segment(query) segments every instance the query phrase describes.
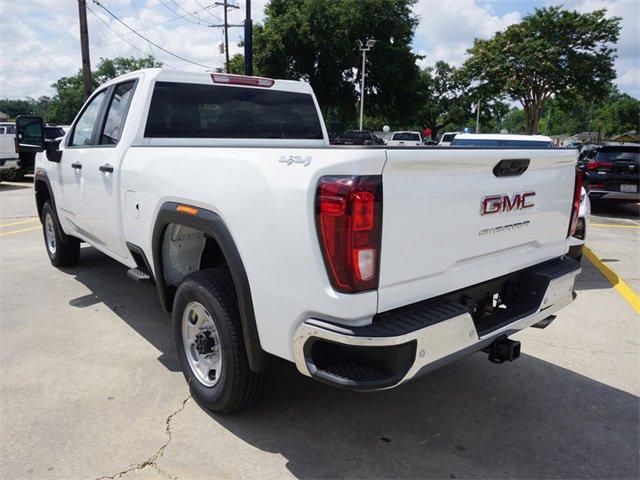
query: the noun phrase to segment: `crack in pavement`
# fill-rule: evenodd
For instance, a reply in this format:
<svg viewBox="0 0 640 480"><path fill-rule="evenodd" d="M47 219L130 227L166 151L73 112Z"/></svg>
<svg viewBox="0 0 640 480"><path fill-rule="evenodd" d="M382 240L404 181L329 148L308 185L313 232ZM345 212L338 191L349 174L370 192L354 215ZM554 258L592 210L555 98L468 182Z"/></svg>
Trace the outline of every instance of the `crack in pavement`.
<svg viewBox="0 0 640 480"><path fill-rule="evenodd" d="M182 402L179 408L177 409L166 418L165 423L165 432L166 440L153 454L145 460L126 469L109 476L104 476L98 477L94 480L111 480L120 478L133 471L138 471L148 467L152 467L159 473L165 477L173 480L177 480L177 477L174 477L159 468L156 463L163 455L165 451L172 439L171 422L176 415L183 411L191 396L187 396Z"/></svg>

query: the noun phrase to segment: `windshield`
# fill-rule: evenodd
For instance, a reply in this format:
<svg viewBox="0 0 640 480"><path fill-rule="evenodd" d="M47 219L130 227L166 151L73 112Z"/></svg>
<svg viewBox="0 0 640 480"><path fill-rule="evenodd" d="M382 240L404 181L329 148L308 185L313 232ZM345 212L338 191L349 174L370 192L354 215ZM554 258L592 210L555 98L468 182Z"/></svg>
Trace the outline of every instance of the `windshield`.
<svg viewBox="0 0 640 480"><path fill-rule="evenodd" d="M455 138L456 134L444 134L441 140L443 142L450 142Z"/></svg>
<svg viewBox="0 0 640 480"><path fill-rule="evenodd" d="M367 140L371 140L372 138L371 134L369 132L353 131L347 131L342 134L337 138L342 139L348 139Z"/></svg>
<svg viewBox="0 0 640 480"><path fill-rule="evenodd" d="M551 148L552 144L547 141L523 140L509 140L487 139L454 139L451 143L452 146L465 146L488 147L508 147L531 148Z"/></svg>
<svg viewBox="0 0 640 480"><path fill-rule="evenodd" d="M634 147L605 147L600 149L597 153L596 160L601 161L640 161L640 147Z"/></svg>
<svg viewBox="0 0 640 480"><path fill-rule="evenodd" d="M65 135L65 133L63 129L59 127L45 127L45 138L48 140L52 140L61 137Z"/></svg>
<svg viewBox="0 0 640 480"><path fill-rule="evenodd" d="M2 126L0 132L6 134L15 134L15 126Z"/></svg>
<svg viewBox="0 0 640 480"><path fill-rule="evenodd" d="M419 134L410 132L401 132L399 133L395 133L393 136L392 140L397 141L420 141L420 138Z"/></svg>

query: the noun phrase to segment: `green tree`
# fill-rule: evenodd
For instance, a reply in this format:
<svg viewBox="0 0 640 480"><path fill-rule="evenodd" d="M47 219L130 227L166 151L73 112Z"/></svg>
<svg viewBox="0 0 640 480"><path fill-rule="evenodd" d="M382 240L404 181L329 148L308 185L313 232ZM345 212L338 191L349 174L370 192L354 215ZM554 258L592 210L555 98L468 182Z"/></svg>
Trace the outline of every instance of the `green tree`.
<svg viewBox="0 0 640 480"><path fill-rule="evenodd" d="M472 87L468 78L457 69L443 61L437 61L434 67L428 67L421 71L418 90L420 99L417 105L417 112L416 121L419 126L431 128L432 138L436 138L442 129L460 130L467 126L475 126L477 98L481 98ZM481 131L493 131L508 111L508 106L499 99L481 102L480 113Z"/></svg>
<svg viewBox="0 0 640 480"><path fill-rule="evenodd" d="M577 90L584 96L598 98L604 96L615 75L614 67L615 47L620 31L620 17L606 18L604 9L586 13L564 10L559 7L536 9L533 14L526 16L520 23L509 26L504 32L498 32L489 40L476 39L472 48L468 50L470 56L464 66L467 74L477 82L479 88L488 96L506 94L523 105L525 129L527 133L537 133L540 120L545 104L552 95L560 95Z"/></svg>
<svg viewBox="0 0 640 480"><path fill-rule="evenodd" d="M376 39L378 43L367 53L365 113L374 116L382 115L391 121L415 117L415 104L417 97L418 68L415 63L418 57L412 52L410 46L418 20L412 11L413 0L396 0L384 2L377 0L273 0L267 5L264 24L255 28L254 38L256 70L266 76L306 81L311 84L324 114L353 124L357 118L362 57L357 45L357 40Z"/></svg>
<svg viewBox="0 0 640 480"><path fill-rule="evenodd" d="M82 72L78 71L75 75L61 78L51 85L56 92L50 103L46 118L50 123L69 124L85 102L84 94ZM128 57L119 57L112 59L101 58L96 70L92 72L92 76L94 88L111 79L132 71L147 68L161 67L162 63L158 61L152 56L142 58Z"/></svg>
<svg viewBox="0 0 640 480"><path fill-rule="evenodd" d="M49 107L50 99L48 96L42 96L36 99L27 96L25 99L0 99L0 111L6 113L10 118L14 118L20 115L37 115L45 118Z"/></svg>
<svg viewBox="0 0 640 480"><path fill-rule="evenodd" d="M234 55L229 59L229 69L231 74L242 75L244 74L244 55L238 53ZM225 71L224 67L219 67L221 68L216 68L216 72L221 73Z"/></svg>

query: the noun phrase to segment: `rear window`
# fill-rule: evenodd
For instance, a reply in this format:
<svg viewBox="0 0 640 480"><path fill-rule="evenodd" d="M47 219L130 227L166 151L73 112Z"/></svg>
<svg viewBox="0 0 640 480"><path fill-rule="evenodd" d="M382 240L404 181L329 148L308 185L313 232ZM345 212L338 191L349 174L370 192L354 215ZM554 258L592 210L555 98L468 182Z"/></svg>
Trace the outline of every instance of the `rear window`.
<svg viewBox="0 0 640 480"><path fill-rule="evenodd" d="M159 82L155 86L145 131L145 137L160 138L226 138L249 139L322 139L323 135L316 108L312 96L308 94L254 88Z"/></svg>
<svg viewBox="0 0 640 480"><path fill-rule="evenodd" d="M481 139L454 139L451 143L452 146L466 146L489 147L506 147L529 148L552 148L552 143L544 141L522 140L503 140Z"/></svg>
<svg viewBox="0 0 640 480"><path fill-rule="evenodd" d="M612 147L606 148L607 147L599 149L596 155L596 160L603 161L640 161L640 147Z"/></svg>
<svg viewBox="0 0 640 480"><path fill-rule="evenodd" d="M393 136L392 140L395 141L420 141L420 137L419 134L415 133L410 133L407 132L403 133L395 133Z"/></svg>
<svg viewBox="0 0 640 480"><path fill-rule="evenodd" d="M442 138L441 139L442 142L450 142L455 138L456 134L444 134Z"/></svg>

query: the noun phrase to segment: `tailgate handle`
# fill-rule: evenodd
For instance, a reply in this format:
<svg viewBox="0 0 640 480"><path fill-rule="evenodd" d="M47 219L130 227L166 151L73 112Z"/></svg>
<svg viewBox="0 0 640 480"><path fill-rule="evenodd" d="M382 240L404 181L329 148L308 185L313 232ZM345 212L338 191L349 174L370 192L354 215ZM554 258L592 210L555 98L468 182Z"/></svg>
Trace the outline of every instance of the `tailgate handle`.
<svg viewBox="0 0 640 480"><path fill-rule="evenodd" d="M494 167L493 172L496 177L518 176L524 173L527 169L530 163L530 159L503 159Z"/></svg>

